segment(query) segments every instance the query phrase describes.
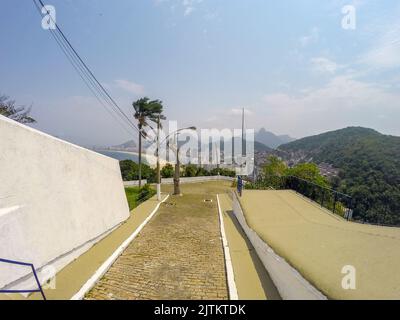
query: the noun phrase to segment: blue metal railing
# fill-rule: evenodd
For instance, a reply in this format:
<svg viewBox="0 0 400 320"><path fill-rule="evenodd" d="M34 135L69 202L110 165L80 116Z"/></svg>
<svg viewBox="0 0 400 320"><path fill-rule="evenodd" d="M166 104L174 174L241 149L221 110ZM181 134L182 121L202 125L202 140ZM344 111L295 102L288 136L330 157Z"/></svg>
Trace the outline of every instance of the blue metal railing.
<svg viewBox="0 0 400 320"><path fill-rule="evenodd" d="M38 285L38 289L26 290L4 290L0 289L0 293L31 293L40 292L44 300L46 300L46 298L39 280L34 266L34 264L17 261L5 259L0 258L0 262L5 263L18 265L30 267L31 268L37 284Z"/></svg>

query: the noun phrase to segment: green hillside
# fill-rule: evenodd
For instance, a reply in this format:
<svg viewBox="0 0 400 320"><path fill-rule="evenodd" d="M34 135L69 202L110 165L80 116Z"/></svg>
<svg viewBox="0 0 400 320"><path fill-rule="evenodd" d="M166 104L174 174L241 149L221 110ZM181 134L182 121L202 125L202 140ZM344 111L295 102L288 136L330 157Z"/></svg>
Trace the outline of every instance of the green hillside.
<svg viewBox="0 0 400 320"><path fill-rule="evenodd" d="M353 196L356 208L354 217L373 223L400 225L400 137L389 136L381 134L375 130L357 127L352 127L309 137L281 146L280 149L287 152L290 160L312 161L317 163L326 162L340 169L338 189Z"/></svg>

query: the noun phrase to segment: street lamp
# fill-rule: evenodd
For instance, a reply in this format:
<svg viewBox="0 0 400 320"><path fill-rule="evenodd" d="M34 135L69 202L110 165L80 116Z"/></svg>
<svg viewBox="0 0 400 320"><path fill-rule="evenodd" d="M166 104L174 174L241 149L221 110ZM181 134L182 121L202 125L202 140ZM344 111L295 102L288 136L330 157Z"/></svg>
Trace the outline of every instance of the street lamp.
<svg viewBox="0 0 400 320"><path fill-rule="evenodd" d="M192 125L191 127L183 128L177 130L171 133L160 143L159 140L159 133L157 136L157 195L158 201L161 201L161 178L160 171L159 154L159 150L160 144L164 143L166 141L171 137L169 136L175 135L176 144L177 146L175 151L171 146L168 142L168 146L172 151L176 152L176 160L174 178L174 195L180 195L180 167L179 154L180 148L178 144L178 136L180 132L190 130L194 131L198 129Z"/></svg>

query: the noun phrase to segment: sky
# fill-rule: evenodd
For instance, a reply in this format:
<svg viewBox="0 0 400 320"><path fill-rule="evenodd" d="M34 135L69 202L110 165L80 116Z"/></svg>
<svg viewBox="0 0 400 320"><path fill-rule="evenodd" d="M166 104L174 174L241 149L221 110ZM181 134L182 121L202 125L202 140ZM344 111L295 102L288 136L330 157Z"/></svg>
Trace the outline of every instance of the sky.
<svg viewBox="0 0 400 320"><path fill-rule="evenodd" d="M163 101L168 119L177 121L181 127L194 125L198 128L241 128L240 109L246 108L246 127L257 129L263 127L277 134L287 134L299 138L349 126L361 126L373 128L385 134L400 135L400 2L396 0L280 0L117 0L48 0L44 3L52 5L56 8L56 21L101 82L129 116L133 115L132 102L144 96ZM12 97L20 105L32 106L32 115L38 122L33 127L66 140L83 145L116 145L131 139L137 132L126 130L108 114L89 91L61 51L48 30L41 28L41 18L30 0L3 0L0 15L0 34L3 44L0 53L0 93ZM341 11L346 4L355 7L355 28L343 28L342 21L347 14Z"/></svg>

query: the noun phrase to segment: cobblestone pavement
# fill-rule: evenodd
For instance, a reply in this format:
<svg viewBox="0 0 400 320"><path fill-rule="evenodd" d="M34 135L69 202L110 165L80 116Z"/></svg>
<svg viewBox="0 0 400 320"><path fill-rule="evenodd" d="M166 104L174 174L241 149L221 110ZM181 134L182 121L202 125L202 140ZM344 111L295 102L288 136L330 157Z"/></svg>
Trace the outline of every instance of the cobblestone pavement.
<svg viewBox="0 0 400 320"><path fill-rule="evenodd" d="M203 194L186 194L182 197L170 197L166 203L162 204L156 216L149 222L138 236L117 260L105 275L88 294L86 299L199 299L203 300L212 299L228 299L223 251L220 235L216 197ZM207 198L212 199L212 202L203 202Z"/></svg>

